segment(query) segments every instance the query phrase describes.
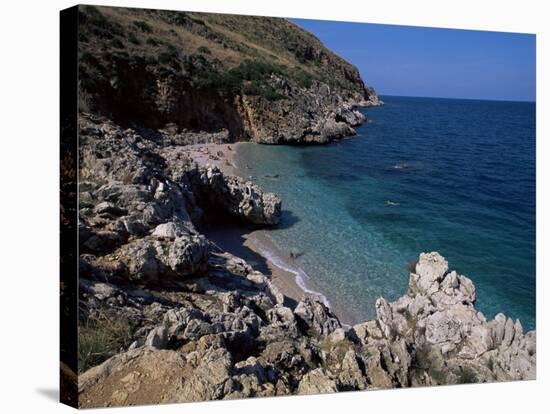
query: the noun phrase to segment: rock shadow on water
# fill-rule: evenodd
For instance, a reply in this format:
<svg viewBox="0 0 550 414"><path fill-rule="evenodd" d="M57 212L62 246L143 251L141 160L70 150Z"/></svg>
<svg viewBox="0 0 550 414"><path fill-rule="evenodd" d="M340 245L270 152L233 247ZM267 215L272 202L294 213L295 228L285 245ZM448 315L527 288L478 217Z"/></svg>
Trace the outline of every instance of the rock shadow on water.
<svg viewBox="0 0 550 414"><path fill-rule="evenodd" d="M267 259L263 256L245 245L247 235L253 231L259 229L258 227L235 221L225 218L210 223L202 230L205 236L222 250L227 252L244 260L256 270L266 275L272 275ZM278 229L283 228L287 228L296 223L299 219L292 213L288 210L283 210L281 223L277 227ZM298 304L295 300L285 295L285 300L284 305L293 309ZM262 228L262 230L269 230L269 228Z"/></svg>
<svg viewBox="0 0 550 414"><path fill-rule="evenodd" d="M291 210L283 209L282 208L281 216L281 220L279 224L274 228L272 229L289 229L300 221L299 217L294 214ZM267 231L271 230L270 228L266 228Z"/></svg>

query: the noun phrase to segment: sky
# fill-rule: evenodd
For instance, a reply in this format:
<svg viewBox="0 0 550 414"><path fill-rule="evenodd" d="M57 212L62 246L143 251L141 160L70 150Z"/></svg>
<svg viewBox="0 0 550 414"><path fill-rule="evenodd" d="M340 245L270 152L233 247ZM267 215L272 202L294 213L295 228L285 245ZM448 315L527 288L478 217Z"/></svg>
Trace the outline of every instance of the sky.
<svg viewBox="0 0 550 414"><path fill-rule="evenodd" d="M326 46L358 68L365 83L374 87L379 95L388 95L526 101L536 101L536 35L526 34L430 28L420 27L291 19L298 25L317 36Z"/></svg>

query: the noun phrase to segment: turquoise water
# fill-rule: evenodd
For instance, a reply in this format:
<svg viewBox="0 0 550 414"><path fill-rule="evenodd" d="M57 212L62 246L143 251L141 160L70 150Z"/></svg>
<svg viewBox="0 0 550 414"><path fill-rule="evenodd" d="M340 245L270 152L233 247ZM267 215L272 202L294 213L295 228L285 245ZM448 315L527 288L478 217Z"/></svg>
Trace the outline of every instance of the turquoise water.
<svg viewBox="0 0 550 414"><path fill-rule="evenodd" d="M281 253L296 250L306 252L297 261L306 283L312 285L327 297L336 310L342 309L353 316L351 323L374 316L374 302L380 295L392 301L405 293L408 280L407 265L423 251L438 251L448 259L451 268L473 279L478 291L478 309L490 317L501 311L511 317L520 319L527 329L535 328L535 103L529 103L394 97L385 97L386 106L365 111L369 121L357 129L358 136L326 146L304 147L245 145L239 148L237 163L243 174L252 176L265 190L277 192L283 200L283 223L279 228L263 232Z"/></svg>

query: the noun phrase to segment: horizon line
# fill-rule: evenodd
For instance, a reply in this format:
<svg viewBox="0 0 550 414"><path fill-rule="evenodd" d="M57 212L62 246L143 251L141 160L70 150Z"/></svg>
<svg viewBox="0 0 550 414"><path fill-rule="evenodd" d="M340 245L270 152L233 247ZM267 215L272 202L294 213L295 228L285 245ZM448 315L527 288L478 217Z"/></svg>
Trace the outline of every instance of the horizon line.
<svg viewBox="0 0 550 414"><path fill-rule="evenodd" d="M464 100L484 101L501 102L507 102L528 103L536 103L536 100L499 99L491 98L476 98L456 97L434 96L429 96L407 95L400 95L392 94L376 93L380 97L385 97L383 96L392 97L417 98L438 99Z"/></svg>

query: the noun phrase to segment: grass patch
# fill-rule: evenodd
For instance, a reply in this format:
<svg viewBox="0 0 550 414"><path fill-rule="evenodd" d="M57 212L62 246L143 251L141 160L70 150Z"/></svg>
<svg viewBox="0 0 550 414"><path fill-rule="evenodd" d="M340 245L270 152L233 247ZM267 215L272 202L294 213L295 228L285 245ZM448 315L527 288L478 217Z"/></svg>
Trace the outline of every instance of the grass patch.
<svg viewBox="0 0 550 414"><path fill-rule="evenodd" d="M123 37L125 36L125 30L120 24L109 20L94 6L85 6L79 13L79 24L88 26L90 31L97 37L101 39L112 39L116 36Z"/></svg>
<svg viewBox="0 0 550 414"><path fill-rule="evenodd" d="M152 30L151 26L144 21L134 21L134 26L135 26L143 32L146 33L151 33L152 31Z"/></svg>
<svg viewBox="0 0 550 414"><path fill-rule="evenodd" d="M137 45L141 44L140 40L138 39L134 33L129 33L128 38L129 41L135 45Z"/></svg>
<svg viewBox="0 0 550 414"><path fill-rule="evenodd" d="M132 342L132 327L127 319L105 314L101 314L100 316L88 318L86 322L80 324L78 335L78 367L79 373L83 372L92 367L100 364L112 356L128 348Z"/></svg>
<svg viewBox="0 0 550 414"><path fill-rule="evenodd" d="M154 38L150 37L146 40L147 45L154 46L158 46L159 44Z"/></svg>
<svg viewBox="0 0 550 414"><path fill-rule="evenodd" d="M200 46L197 50L199 53L204 54L210 55L212 53L210 49L208 47L204 46Z"/></svg>

